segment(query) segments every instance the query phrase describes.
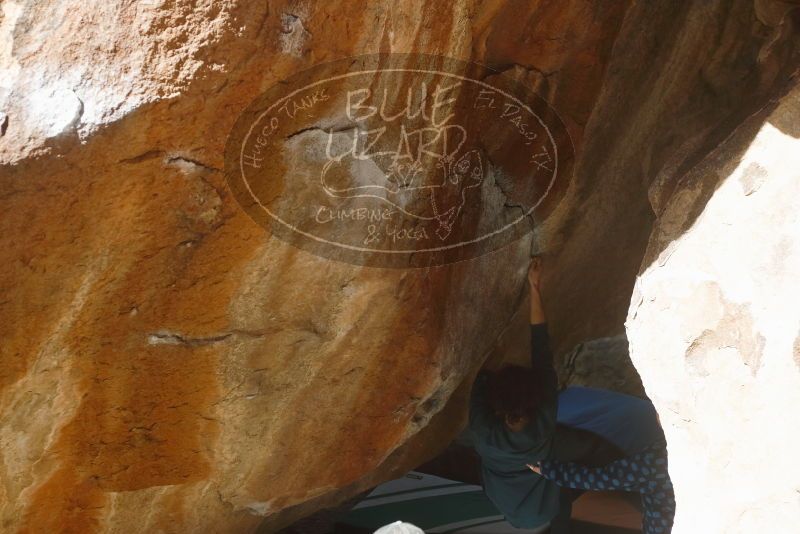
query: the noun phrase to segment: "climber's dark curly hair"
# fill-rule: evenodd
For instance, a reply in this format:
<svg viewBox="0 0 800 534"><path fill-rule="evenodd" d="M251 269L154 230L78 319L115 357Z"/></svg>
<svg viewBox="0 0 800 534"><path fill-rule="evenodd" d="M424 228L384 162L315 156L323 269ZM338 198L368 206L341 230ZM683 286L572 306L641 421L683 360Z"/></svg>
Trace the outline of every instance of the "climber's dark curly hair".
<svg viewBox="0 0 800 534"><path fill-rule="evenodd" d="M542 390L540 378L532 368L509 364L498 370L490 373L487 383L487 402L495 414L502 418L507 415L517 418L527 415L528 417L533 418L542 401Z"/></svg>

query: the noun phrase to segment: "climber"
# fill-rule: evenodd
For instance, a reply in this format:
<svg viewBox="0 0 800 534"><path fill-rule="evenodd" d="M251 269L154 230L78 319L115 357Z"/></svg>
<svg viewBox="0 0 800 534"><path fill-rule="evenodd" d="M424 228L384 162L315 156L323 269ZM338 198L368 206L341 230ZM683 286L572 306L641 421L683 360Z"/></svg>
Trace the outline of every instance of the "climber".
<svg viewBox="0 0 800 534"><path fill-rule="evenodd" d="M553 366L546 320L541 298L541 258L534 257L529 268L531 368L508 364L497 372L480 371L475 380L470 398L469 433L474 447L481 458L481 478L485 493L513 526L520 528L535 528L550 524L551 534L568 533L572 502L582 493L576 489L563 488L532 470L541 460L567 462L589 467L602 467L662 440L663 435L651 404L643 399L592 388L569 388L559 395L557 375Z"/></svg>

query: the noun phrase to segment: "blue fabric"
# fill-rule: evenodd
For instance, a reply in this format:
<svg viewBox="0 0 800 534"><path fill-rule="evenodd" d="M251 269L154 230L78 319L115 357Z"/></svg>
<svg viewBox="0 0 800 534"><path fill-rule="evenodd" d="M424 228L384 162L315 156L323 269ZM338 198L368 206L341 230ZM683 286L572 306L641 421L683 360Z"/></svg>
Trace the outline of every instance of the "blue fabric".
<svg viewBox="0 0 800 534"><path fill-rule="evenodd" d="M630 455L665 442L665 437L652 403L648 400L603 389L572 386L561 392L558 398L557 421L563 424L593 432L609 440Z"/></svg>

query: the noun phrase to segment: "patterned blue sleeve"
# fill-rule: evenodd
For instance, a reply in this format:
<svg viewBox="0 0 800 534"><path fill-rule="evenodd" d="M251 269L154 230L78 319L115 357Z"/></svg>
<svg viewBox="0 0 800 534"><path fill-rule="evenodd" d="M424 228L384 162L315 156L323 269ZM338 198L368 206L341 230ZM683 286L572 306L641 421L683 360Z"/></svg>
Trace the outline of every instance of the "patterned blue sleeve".
<svg viewBox="0 0 800 534"><path fill-rule="evenodd" d="M614 461L603 467L589 467L571 462L543 461L540 464L542 475L561 486L586 490L620 490L647 493L652 491L656 487L671 487L667 467L666 450L655 448L618 460Z"/></svg>
<svg viewBox="0 0 800 534"><path fill-rule="evenodd" d="M561 486L586 490L621 490L640 493L644 510L642 524L642 534L667 534L671 531L674 519L675 507L674 489L668 471L668 460L666 448L662 446L654 446L634 455L615 461L604 467L592 468L573 463L550 461L540 462L542 476Z"/></svg>

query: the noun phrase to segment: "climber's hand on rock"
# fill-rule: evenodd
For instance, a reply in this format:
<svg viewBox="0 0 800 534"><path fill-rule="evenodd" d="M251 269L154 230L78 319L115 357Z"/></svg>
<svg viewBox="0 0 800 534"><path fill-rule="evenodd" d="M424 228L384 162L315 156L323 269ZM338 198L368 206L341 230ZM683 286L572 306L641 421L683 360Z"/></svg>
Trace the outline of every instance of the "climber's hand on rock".
<svg viewBox="0 0 800 534"><path fill-rule="evenodd" d="M545 315L540 292L541 286L541 258L537 256L532 259L528 272L528 279L530 286L530 320L531 324L540 324L546 322Z"/></svg>
<svg viewBox="0 0 800 534"><path fill-rule="evenodd" d="M535 255L531 261L528 272L528 279L531 289L539 292L540 288L541 276L541 257Z"/></svg>

